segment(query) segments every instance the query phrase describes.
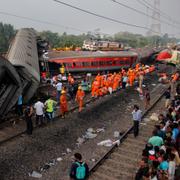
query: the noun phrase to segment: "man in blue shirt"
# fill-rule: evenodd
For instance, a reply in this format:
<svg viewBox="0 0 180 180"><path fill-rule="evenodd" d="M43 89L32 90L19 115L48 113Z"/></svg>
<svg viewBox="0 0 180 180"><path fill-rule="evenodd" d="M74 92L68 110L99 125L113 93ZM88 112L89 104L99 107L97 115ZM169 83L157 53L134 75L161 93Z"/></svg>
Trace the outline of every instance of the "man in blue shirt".
<svg viewBox="0 0 180 180"><path fill-rule="evenodd" d="M141 120L142 116L142 112L137 105L134 105L134 109L132 113L134 125L133 130L134 128L134 137L138 136L139 132L139 123Z"/></svg>

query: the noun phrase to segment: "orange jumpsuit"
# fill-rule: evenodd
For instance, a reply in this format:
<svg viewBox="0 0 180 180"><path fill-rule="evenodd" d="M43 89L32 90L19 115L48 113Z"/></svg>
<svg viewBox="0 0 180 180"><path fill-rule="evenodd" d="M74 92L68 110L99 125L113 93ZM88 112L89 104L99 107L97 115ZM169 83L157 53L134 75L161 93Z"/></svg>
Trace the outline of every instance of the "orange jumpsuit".
<svg viewBox="0 0 180 180"><path fill-rule="evenodd" d="M133 70L130 69L128 72L128 77L130 86L133 86L134 76Z"/></svg>
<svg viewBox="0 0 180 180"><path fill-rule="evenodd" d="M69 84L74 84L74 78L70 75L69 74L68 79Z"/></svg>
<svg viewBox="0 0 180 180"><path fill-rule="evenodd" d="M67 104L66 94L62 94L60 97L60 108L62 115L63 117L66 111L67 112L68 111Z"/></svg>
<svg viewBox="0 0 180 180"><path fill-rule="evenodd" d="M92 97L97 96L97 92L100 85L100 83L96 80L95 80L92 85Z"/></svg>
<svg viewBox="0 0 180 180"><path fill-rule="evenodd" d="M119 82L120 80L118 75L117 74L114 78L113 83L113 91L116 91L119 86Z"/></svg>
<svg viewBox="0 0 180 180"><path fill-rule="evenodd" d="M83 100L85 95L84 91L80 89L80 90L77 91L76 96L76 100L79 106L79 112L83 111L82 110L83 104Z"/></svg>
<svg viewBox="0 0 180 180"><path fill-rule="evenodd" d="M172 82L176 82L177 81L179 77L179 73L174 73L176 74L172 75Z"/></svg>

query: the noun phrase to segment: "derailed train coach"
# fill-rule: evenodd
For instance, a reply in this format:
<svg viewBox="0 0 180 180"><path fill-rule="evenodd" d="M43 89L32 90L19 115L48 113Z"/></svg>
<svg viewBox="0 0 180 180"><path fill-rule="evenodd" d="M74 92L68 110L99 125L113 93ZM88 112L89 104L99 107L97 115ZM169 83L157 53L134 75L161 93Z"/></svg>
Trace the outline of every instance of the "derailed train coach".
<svg viewBox="0 0 180 180"><path fill-rule="evenodd" d="M0 117L3 118L3 116L7 114L16 103L19 95L23 92L22 91L21 83L19 75L16 70L8 60L2 57L0 57Z"/></svg>
<svg viewBox="0 0 180 180"><path fill-rule="evenodd" d="M17 104L18 99L19 95L23 95L23 103L26 103L32 98L38 87L40 82L40 77L39 62L37 44L37 39L35 30L31 28L23 28L18 31L10 46L6 58L8 60L1 58L0 63L0 83L1 87L0 88L0 115L1 117L7 114L11 108ZM4 107L4 103L7 105ZM6 88L6 90L3 89Z"/></svg>
<svg viewBox="0 0 180 180"><path fill-rule="evenodd" d="M16 69L20 77L23 91L23 97L24 103L27 103L29 99L31 99L38 87L40 81L40 77L39 64L37 47L36 36L34 29L25 28L19 30L16 35L14 41L13 41L8 53L7 58Z"/></svg>

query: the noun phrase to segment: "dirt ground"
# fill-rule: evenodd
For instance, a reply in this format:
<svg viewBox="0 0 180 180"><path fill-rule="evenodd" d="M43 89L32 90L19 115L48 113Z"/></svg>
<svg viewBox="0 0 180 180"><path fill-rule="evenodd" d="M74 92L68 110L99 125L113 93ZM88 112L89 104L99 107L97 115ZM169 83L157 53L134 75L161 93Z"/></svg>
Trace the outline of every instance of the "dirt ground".
<svg viewBox="0 0 180 180"><path fill-rule="evenodd" d="M139 104L143 110L143 103L140 99L137 92L133 87L126 90L122 90L112 95L109 95L99 99L85 107L82 113L74 112L70 114L64 119L57 119L51 124L43 128L37 129L34 131L32 136L23 135L23 136L5 144L0 147L0 180L23 180L34 179L28 176L27 174L34 170L39 171L40 167L44 165L48 162L59 157L63 157L63 161L59 162L54 166L51 167L46 171L42 173L43 177L40 179L47 180L65 180L67 177L69 167L71 163L71 157L75 151L81 152L90 166L94 163L90 159L98 159L98 152L101 156L108 148L97 146L97 143L106 139L113 139L113 135L114 131L124 132L132 123L131 116L132 106L135 104ZM106 132L100 132L96 138L87 141L79 147L76 144L78 137L82 137L86 130L91 127L95 129L104 127ZM157 88L157 78L156 73L147 77L145 84L148 84L149 89L155 93ZM72 152L64 156L63 155L67 148L71 148Z"/></svg>

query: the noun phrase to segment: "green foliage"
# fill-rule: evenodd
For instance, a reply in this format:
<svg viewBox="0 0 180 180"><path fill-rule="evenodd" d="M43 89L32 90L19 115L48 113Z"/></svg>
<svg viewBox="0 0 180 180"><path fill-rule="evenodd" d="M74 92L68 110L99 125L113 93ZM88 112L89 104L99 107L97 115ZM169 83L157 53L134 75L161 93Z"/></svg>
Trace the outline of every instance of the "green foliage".
<svg viewBox="0 0 180 180"><path fill-rule="evenodd" d="M94 34L91 33L93 32L87 32L86 34L74 35L70 35L65 32L61 35L60 34L49 31L43 31L38 33L39 36L43 39L48 41L50 45L51 48L72 47L70 46L77 47L82 47L84 39L85 40L90 39L103 40L116 41L120 43L122 43L126 46L129 46L135 48L147 46L151 46L152 47L161 45L165 45L169 42L171 43L175 43L180 41L174 38L169 38L167 33L163 37L157 36L144 36L139 34L135 34L127 32L119 32L115 34L113 35L115 36L104 35L102 38L98 32L98 31ZM10 41L15 34L16 32L13 26L9 24L6 24L0 23L0 53L2 52L6 52L8 49Z"/></svg>
<svg viewBox="0 0 180 180"><path fill-rule="evenodd" d="M7 51L11 40L14 36L16 32L13 26L9 24L6 24L0 23L0 53L6 52Z"/></svg>

